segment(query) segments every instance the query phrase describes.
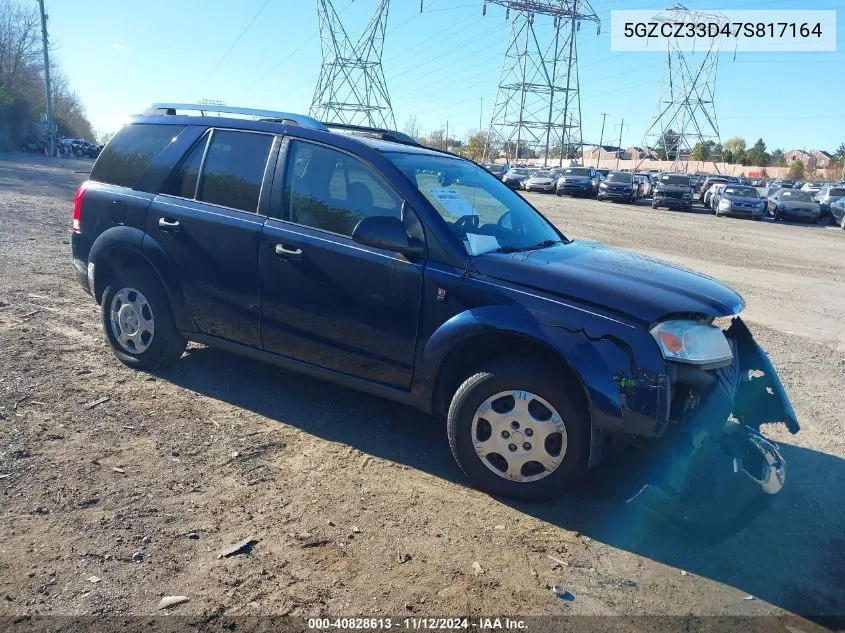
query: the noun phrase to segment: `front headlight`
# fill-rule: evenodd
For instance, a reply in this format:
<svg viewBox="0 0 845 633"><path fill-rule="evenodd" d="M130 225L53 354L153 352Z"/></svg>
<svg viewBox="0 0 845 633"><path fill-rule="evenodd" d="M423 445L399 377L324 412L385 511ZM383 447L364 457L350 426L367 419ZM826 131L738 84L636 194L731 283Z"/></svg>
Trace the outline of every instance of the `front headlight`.
<svg viewBox="0 0 845 633"><path fill-rule="evenodd" d="M598 186L602 189L607 189L607 184L603 183L602 183Z"/></svg>
<svg viewBox="0 0 845 633"><path fill-rule="evenodd" d="M730 207L731 203L729 199L723 199L719 201L719 207L726 208Z"/></svg>
<svg viewBox="0 0 845 633"><path fill-rule="evenodd" d="M717 327L693 321L681 320L669 320L656 325L650 332L658 344L665 359L696 365L712 365L717 366L729 363L733 357L731 348L722 330Z"/></svg>

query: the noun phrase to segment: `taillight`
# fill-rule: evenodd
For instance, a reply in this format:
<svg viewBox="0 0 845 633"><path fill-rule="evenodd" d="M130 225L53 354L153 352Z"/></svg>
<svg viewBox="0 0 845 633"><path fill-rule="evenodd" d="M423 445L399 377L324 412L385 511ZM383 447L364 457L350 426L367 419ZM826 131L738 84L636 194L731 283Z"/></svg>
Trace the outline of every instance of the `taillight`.
<svg viewBox="0 0 845 633"><path fill-rule="evenodd" d="M82 202L88 187L88 183L84 182L77 190L75 194L73 216L72 233L81 233L81 212Z"/></svg>

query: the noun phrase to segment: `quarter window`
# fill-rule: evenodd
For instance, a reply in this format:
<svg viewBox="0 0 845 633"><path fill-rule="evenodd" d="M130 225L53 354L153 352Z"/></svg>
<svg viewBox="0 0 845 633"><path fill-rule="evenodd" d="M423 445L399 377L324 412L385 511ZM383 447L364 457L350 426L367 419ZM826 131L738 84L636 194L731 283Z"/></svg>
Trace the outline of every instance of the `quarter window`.
<svg viewBox="0 0 845 633"><path fill-rule="evenodd" d="M302 142L294 141L288 156L285 191L286 218L298 224L350 237L361 219L372 216L384 216L401 217L401 201L364 163L345 154L320 146Z"/></svg>
<svg viewBox="0 0 845 633"><path fill-rule="evenodd" d="M120 129L102 151L91 172L90 178L95 181L125 187L132 187L141 175L168 144L177 137L185 127L179 126L135 123L127 125Z"/></svg>
<svg viewBox="0 0 845 633"><path fill-rule="evenodd" d="M256 212L265 169L273 139L272 135L256 133L222 130L214 130L207 150L197 195L198 200L222 206L250 212Z"/></svg>
<svg viewBox="0 0 845 633"><path fill-rule="evenodd" d="M205 135L195 146L188 155L174 174L163 193L184 198L193 199L195 195L198 178L202 160L208 140L208 135Z"/></svg>

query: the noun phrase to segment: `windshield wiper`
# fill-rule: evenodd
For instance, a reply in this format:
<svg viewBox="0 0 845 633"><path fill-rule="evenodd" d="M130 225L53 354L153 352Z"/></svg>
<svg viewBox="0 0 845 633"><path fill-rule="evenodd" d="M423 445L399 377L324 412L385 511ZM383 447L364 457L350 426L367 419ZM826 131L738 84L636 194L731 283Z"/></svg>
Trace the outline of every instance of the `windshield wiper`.
<svg viewBox="0 0 845 633"><path fill-rule="evenodd" d="M541 249L550 247L559 243L562 243L561 240L544 240L544 241L534 245L522 247L510 246L505 246L487 252L494 253L502 253L507 254Z"/></svg>

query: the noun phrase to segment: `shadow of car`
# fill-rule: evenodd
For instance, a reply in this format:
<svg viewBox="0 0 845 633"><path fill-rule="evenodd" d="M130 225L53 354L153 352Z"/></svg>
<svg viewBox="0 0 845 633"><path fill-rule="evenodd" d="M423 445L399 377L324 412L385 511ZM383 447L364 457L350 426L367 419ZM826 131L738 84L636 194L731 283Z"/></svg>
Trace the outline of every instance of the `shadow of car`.
<svg viewBox="0 0 845 633"><path fill-rule="evenodd" d="M733 587L783 609L832 627L845 625L845 534L845 505L841 501L841 492L845 487L845 459L793 445L781 445L784 457L793 465L790 483L767 511L754 520L755 529L744 530L717 544L701 543L682 533L655 527L653 520L634 511L626 501L636 492L640 476L652 477L654 465L641 451L616 449L617 455L603 465L582 486L551 504L499 500L519 511L559 527L576 531L608 545ZM451 456L445 434L429 416L406 407L211 348L191 347L179 363L156 373L160 377L193 392L216 399L294 427L325 440L346 444L363 452L417 469L458 485L470 485Z"/></svg>

